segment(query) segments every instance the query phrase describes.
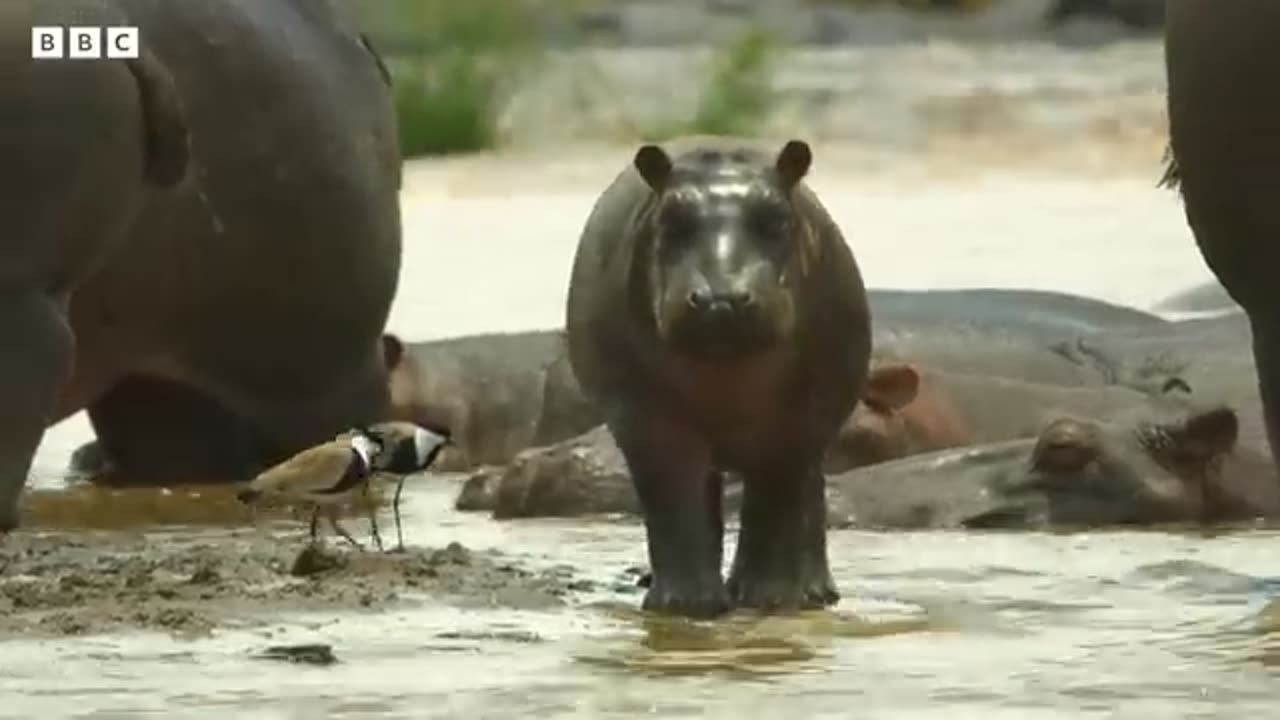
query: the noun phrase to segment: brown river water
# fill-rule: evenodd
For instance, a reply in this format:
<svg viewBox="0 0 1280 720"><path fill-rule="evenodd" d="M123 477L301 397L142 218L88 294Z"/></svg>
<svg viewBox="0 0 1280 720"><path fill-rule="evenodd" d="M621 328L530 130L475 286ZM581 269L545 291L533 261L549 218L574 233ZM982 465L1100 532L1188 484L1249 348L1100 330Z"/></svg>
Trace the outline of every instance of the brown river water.
<svg viewBox="0 0 1280 720"><path fill-rule="evenodd" d="M0 718L634 718L919 718L1211 718L1268 717L1280 692L1280 577L1280 537L1273 531L1028 533L832 531L829 552L843 600L829 611L774 618L738 616L707 624L655 619L641 615L634 571L645 559L643 529L631 520L507 521L453 511L458 476L427 475L410 479L405 506L406 555L358 554L329 541L334 569L300 578L289 572L306 527L279 513L250 517L222 490L118 493L60 489L68 454L92 435L82 414L50 430L37 456L26 526L0 552ZM1050 45L891 45L799 54L782 68L790 103L770 132L814 138L813 184L840 222L871 286L908 288L994 286L1062 289L1143 307L1209 276L1191 241L1176 196L1155 188L1164 136L1160 46L1130 41L1083 52ZM680 103L652 93L691 59L666 51L605 54L579 86L557 69L515 102L507 119L511 148L497 154L410 164L405 175L405 269L389 327L409 340L558 324L575 236L595 196L632 152L628 140L582 143L626 108ZM336 663L290 663L260 657L270 645L328 644ZM558 100L557 82L579 94L604 93L585 112ZM365 539L365 521L355 516L345 524ZM383 536L394 535L389 511L382 513Z"/></svg>

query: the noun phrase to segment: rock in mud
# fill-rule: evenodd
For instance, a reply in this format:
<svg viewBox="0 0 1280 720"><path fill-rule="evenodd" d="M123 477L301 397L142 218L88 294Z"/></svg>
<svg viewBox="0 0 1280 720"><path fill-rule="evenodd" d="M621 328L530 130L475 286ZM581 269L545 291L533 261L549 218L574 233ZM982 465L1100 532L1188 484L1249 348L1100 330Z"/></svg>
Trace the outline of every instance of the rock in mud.
<svg viewBox="0 0 1280 720"><path fill-rule="evenodd" d="M298 645L270 646L254 656L255 658L305 664L325 666L334 664L338 661L332 650L331 646L327 644L300 644Z"/></svg>

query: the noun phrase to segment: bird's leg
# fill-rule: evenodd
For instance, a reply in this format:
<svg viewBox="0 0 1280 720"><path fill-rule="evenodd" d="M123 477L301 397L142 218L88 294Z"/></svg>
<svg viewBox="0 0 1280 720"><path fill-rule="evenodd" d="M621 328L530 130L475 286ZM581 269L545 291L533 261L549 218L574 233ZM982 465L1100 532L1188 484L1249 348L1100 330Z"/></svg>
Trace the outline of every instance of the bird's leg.
<svg viewBox="0 0 1280 720"><path fill-rule="evenodd" d="M384 550L377 522L377 507L370 497L370 486L372 482L372 476L366 480L362 490L365 501L368 505L371 536L379 552Z"/></svg>
<svg viewBox="0 0 1280 720"><path fill-rule="evenodd" d="M397 538L397 545L396 552L404 552L404 544L401 526L400 503L400 498L404 483L404 476L397 477L397 486L393 501L393 511L396 524Z"/></svg>
<svg viewBox="0 0 1280 720"><path fill-rule="evenodd" d="M310 523L310 540L313 545L317 544L318 521L320 512L320 508L318 505L314 507Z"/></svg>
<svg viewBox="0 0 1280 720"><path fill-rule="evenodd" d="M351 536L349 532L342 527L338 521L338 516L337 507L329 508L328 517L331 526L335 533L342 537L359 550L363 552L364 550L363 546Z"/></svg>

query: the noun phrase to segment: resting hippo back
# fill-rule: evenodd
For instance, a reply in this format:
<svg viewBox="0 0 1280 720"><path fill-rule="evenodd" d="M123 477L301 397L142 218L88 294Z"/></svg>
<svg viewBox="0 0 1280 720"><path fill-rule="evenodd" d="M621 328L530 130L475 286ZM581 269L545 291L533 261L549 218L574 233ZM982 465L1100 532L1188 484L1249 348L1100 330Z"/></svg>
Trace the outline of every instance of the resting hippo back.
<svg viewBox="0 0 1280 720"><path fill-rule="evenodd" d="M1242 0L1208 3L1197 0L1169 0L1165 43L1171 147L1174 165L1165 179L1179 183L1189 224L1208 267L1249 317L1260 390L1272 453L1280 453L1280 291L1274 280L1280 264L1280 188L1276 181L1276 159L1280 151L1280 54L1274 46L1280 31L1280 4L1267 0Z"/></svg>
<svg viewBox="0 0 1280 720"><path fill-rule="evenodd" d="M970 327L1004 335L1045 339L1052 339L1065 333L1086 333L1112 329L1158 326L1166 323L1158 316L1141 310L1068 293L1039 290L1003 288L974 288L927 290L901 290L875 288L868 292L869 306L877 328L896 329L912 326L922 328Z"/></svg>
<svg viewBox="0 0 1280 720"><path fill-rule="evenodd" d="M821 459L827 445L858 400L868 365L870 330L864 285L853 256L832 219L803 181L812 159L808 145L792 140L779 151L734 139L690 138L661 147L645 145L599 199L587 221L574 259L566 313L571 364L582 389L600 408L628 466L645 511L648 546L654 577L643 604L648 609L691 615L715 615L733 604L756 608L791 608L826 605L838 598L827 563ZM726 586L721 577L723 523L721 470L736 470L745 480L737 554Z"/></svg>
<svg viewBox="0 0 1280 720"><path fill-rule="evenodd" d="M584 432L603 421L593 406L582 396L568 362L563 331L554 330L485 334L405 345L392 333L383 337L390 375L391 417L427 426L450 428L454 445L443 453L434 467L439 470L462 470L482 464L505 463L526 447L558 441Z"/></svg>
<svg viewBox="0 0 1280 720"><path fill-rule="evenodd" d="M123 475L145 482L238 478L356 423L375 420L386 412L386 383L379 338L396 288L400 257L396 128L385 70L337 3L296 0L173 2L122 0L20 2L0 9L0 90L6 99L0 195L8 229L0 243L0 328L7 349L0 357L0 394L7 406L0 428L0 526L14 526L13 507L43 427L86 406L103 449ZM139 61L32 62L29 58L31 25L138 25L142 55Z"/></svg>

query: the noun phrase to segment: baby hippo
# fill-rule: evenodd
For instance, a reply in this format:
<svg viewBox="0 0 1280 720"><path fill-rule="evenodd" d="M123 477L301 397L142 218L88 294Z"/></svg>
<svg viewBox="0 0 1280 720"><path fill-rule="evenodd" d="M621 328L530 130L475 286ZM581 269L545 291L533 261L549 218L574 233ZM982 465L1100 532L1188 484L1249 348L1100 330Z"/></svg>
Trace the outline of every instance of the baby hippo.
<svg viewBox="0 0 1280 720"><path fill-rule="evenodd" d="M856 262L838 227L804 181L813 159L810 147L798 139L770 148L740 139L701 137L642 147L597 201L582 232L572 268L566 313L569 358L585 395L599 408L627 466L643 509L653 580L642 605L648 610L687 616L714 616L733 606L767 610L828 606L839 598L828 567L822 463L824 451L856 404L866 378L870 349L870 322L865 288ZM722 578L723 534L723 472L735 471L744 481L737 553L727 582Z"/></svg>

